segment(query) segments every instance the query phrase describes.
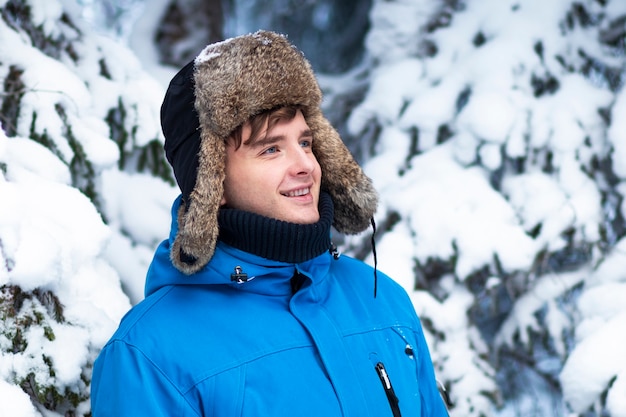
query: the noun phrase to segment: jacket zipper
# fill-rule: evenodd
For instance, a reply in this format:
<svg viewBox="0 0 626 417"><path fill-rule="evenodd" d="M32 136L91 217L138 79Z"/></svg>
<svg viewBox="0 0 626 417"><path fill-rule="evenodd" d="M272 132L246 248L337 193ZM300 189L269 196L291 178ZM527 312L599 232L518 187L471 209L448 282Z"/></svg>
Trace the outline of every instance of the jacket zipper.
<svg viewBox="0 0 626 417"><path fill-rule="evenodd" d="M399 400L396 395L388 375L384 366L382 362L378 362L375 366L376 371L381 381L384 390L388 400L394 417L401 417L401 414L399 406Z"/></svg>

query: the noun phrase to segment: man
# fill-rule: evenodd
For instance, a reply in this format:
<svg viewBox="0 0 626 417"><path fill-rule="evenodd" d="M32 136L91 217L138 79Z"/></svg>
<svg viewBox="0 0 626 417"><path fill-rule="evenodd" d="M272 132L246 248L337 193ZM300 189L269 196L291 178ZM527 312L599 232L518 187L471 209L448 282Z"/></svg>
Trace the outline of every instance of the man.
<svg viewBox="0 0 626 417"><path fill-rule="evenodd" d="M95 363L92 382L92 416L114 416L447 416L437 389L431 360L418 319L406 293L392 280L359 261L338 254L330 240L331 225L343 233L358 233L368 228L377 204L376 191L320 111L321 93L310 66L301 53L282 36L271 32L259 32L210 45L172 80L162 106L162 119L166 153L182 193L173 206L171 236L159 246L147 275L146 298L128 313Z"/></svg>

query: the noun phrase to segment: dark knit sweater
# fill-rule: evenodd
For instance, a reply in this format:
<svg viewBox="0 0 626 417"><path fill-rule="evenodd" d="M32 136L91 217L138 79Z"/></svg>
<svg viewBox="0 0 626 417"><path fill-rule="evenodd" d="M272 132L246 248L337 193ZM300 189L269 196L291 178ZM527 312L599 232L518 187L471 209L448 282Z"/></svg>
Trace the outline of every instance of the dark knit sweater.
<svg viewBox="0 0 626 417"><path fill-rule="evenodd" d="M275 261L291 263L300 263L316 257L329 250L331 245L330 232L334 212L332 199L328 193L320 192L319 208L320 218L318 222L311 224L296 224L270 218L242 210L227 208L221 208L218 215L219 229L219 240L238 249Z"/></svg>

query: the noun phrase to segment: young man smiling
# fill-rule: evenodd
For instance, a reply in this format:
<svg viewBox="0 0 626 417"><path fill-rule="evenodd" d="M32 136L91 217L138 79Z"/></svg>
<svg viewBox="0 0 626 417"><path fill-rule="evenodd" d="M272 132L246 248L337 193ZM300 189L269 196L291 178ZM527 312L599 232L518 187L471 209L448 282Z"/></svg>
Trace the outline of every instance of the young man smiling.
<svg viewBox="0 0 626 417"><path fill-rule="evenodd" d="M330 239L331 225L343 233L358 233L368 228L377 206L377 193L320 110L321 92L310 66L301 53L282 36L271 32L258 32L209 46L172 79L161 110L165 149L182 193L173 204L171 236L158 247L146 278L146 298L126 315L94 364L92 383L92 417L227 416L347 416L362 417L401 416L444 417L447 413L435 383L433 367L418 318L406 293L394 281L358 260L339 255Z"/></svg>
<svg viewBox="0 0 626 417"><path fill-rule="evenodd" d="M321 179L321 168L312 150L313 136L300 109L293 108L281 108L270 114L264 113L264 117L256 116L264 123L252 133L252 124L248 122L241 126L241 137L246 138L243 144L237 145L234 139L227 140L226 159L226 173L222 206L235 208L293 223L309 224L319 221L318 205ZM268 119L271 124L268 128Z"/></svg>

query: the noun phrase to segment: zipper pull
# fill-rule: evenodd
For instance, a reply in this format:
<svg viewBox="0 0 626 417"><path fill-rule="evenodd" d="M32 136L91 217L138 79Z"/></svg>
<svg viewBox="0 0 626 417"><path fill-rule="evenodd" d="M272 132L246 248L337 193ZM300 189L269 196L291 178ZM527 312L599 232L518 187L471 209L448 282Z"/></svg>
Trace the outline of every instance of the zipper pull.
<svg viewBox="0 0 626 417"><path fill-rule="evenodd" d="M401 417L401 414L399 406L399 400L396 395L394 391L389 377L383 363L379 362L375 365L375 369L380 379L391 408L394 417Z"/></svg>

